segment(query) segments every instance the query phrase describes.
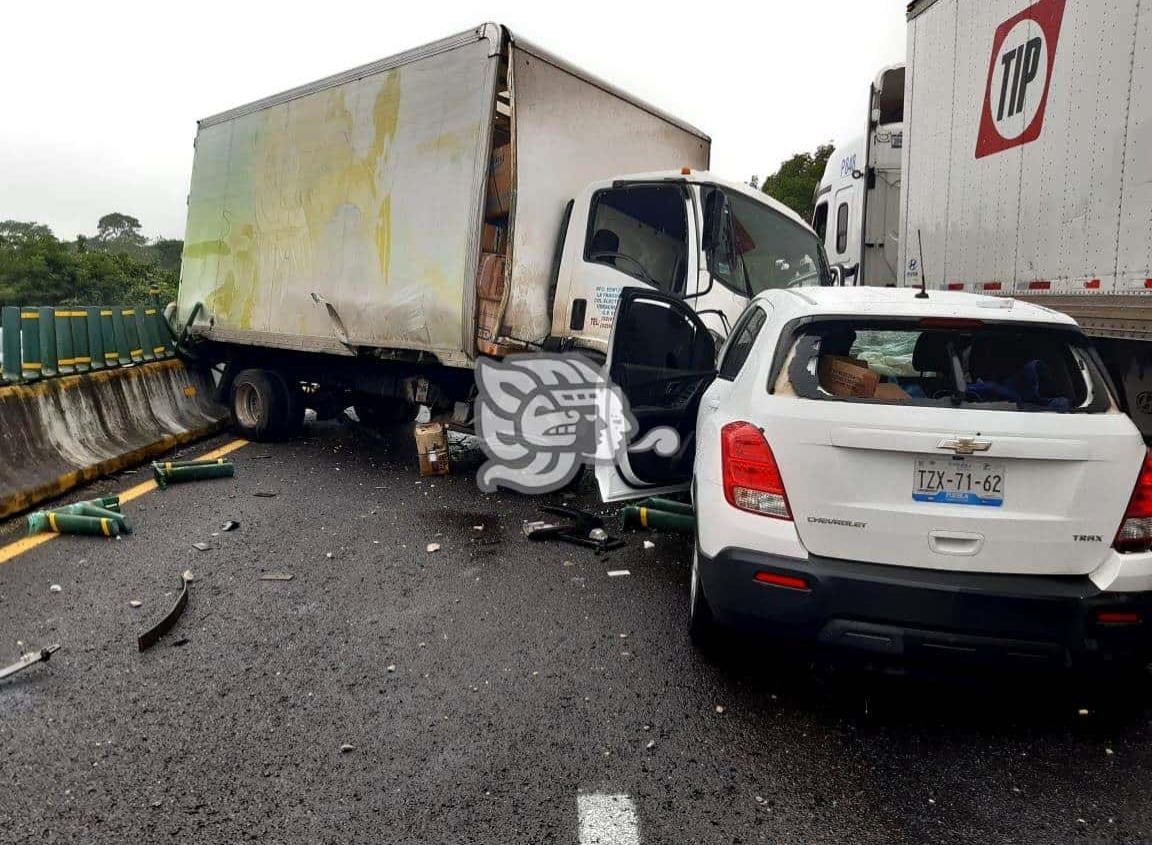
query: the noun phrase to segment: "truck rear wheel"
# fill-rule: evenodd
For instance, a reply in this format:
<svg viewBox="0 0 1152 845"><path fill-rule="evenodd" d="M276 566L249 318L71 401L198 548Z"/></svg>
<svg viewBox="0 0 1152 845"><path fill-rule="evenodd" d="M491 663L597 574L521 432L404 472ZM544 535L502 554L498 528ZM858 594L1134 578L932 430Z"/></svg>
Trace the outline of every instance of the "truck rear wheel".
<svg viewBox="0 0 1152 845"><path fill-rule="evenodd" d="M247 439L260 442L279 440L294 433L298 428L303 416L303 405L283 375L275 371L252 368L243 370L233 378L230 395L230 408L233 427L237 434Z"/></svg>

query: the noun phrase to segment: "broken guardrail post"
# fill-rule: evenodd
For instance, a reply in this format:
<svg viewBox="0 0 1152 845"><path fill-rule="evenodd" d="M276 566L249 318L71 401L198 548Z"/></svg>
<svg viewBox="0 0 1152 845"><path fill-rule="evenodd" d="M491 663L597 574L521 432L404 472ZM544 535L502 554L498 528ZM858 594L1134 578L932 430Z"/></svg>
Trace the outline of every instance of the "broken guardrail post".
<svg viewBox="0 0 1152 845"><path fill-rule="evenodd" d="M28 535L46 532L65 534L100 535L107 537L117 537L121 533L119 521L109 518L102 518L50 511L40 511L27 515Z"/></svg>
<svg viewBox="0 0 1152 845"><path fill-rule="evenodd" d="M120 512L106 508L92 501L84 501L51 509L51 513L62 514L69 514L113 520L117 523L122 533L129 534L134 533L131 524L127 517Z"/></svg>
<svg viewBox="0 0 1152 845"><path fill-rule="evenodd" d="M162 464L154 462L152 466L155 481L161 489L165 489L169 484L211 479L233 477L235 473L235 468L233 464L227 462L213 463L205 465L175 466L167 468Z"/></svg>
<svg viewBox="0 0 1152 845"><path fill-rule="evenodd" d="M620 518L622 527L636 526L653 529L683 533L693 533L695 529L695 517L691 515L678 513L671 513L640 506L626 506L620 512Z"/></svg>

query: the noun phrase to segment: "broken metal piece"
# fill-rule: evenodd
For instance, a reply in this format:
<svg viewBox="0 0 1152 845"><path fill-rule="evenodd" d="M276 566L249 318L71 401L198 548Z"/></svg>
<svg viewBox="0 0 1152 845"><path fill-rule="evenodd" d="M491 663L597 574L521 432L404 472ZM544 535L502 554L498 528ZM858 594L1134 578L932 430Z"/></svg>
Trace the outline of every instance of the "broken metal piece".
<svg viewBox="0 0 1152 845"><path fill-rule="evenodd" d="M60 649L60 644L55 644L36 651L24 653L17 662L7 667L0 669L0 681L41 662L47 662L53 653Z"/></svg>
<svg viewBox="0 0 1152 845"><path fill-rule="evenodd" d="M268 581L290 581L294 579L294 575L290 573L278 572L267 572L259 576L259 580Z"/></svg>
<svg viewBox="0 0 1152 845"><path fill-rule="evenodd" d="M141 653L154 645L160 638L172 628L187 606L189 593L188 586L192 581L191 570L184 572L181 576L182 588L173 606L165 616L153 627L138 636L138 649Z"/></svg>
<svg viewBox="0 0 1152 845"><path fill-rule="evenodd" d="M553 505L540 506L542 512L566 518L566 522L552 522L540 521L523 523L523 532L532 541L559 540L594 549L598 552L610 551L625 546L624 540L608 535L604 528L604 520L596 515L573 507Z"/></svg>
<svg viewBox="0 0 1152 845"><path fill-rule="evenodd" d="M235 530L240 527L240 523L234 520L230 520L223 524L221 530L224 532L230 532Z"/></svg>

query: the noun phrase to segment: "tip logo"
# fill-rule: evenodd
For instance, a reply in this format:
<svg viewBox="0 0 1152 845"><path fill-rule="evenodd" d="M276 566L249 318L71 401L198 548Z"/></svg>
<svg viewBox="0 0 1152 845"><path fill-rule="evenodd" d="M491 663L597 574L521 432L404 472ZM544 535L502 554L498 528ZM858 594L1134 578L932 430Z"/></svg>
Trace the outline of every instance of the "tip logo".
<svg viewBox="0 0 1152 845"><path fill-rule="evenodd" d="M996 30L988 73L976 151L977 159L1035 141L1041 134L1066 0L1041 0L1003 23Z"/></svg>

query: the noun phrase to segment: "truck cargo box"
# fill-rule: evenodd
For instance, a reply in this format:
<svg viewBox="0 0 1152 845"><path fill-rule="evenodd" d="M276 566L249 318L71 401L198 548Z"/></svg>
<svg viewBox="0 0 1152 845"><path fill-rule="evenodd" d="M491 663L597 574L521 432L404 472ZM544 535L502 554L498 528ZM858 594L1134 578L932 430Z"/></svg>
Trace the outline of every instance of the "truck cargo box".
<svg viewBox="0 0 1152 845"><path fill-rule="evenodd" d="M546 339L551 325L549 283L566 203L588 182L634 171L708 166L710 141L703 133L579 70L493 23L476 29L204 119L197 134L177 316L182 323L202 304L191 331L201 339L236 345L343 354L383 349L429 353L448 366L470 367L477 354L478 312L477 283L482 253L503 253L505 287L486 308L487 333L536 342Z"/></svg>

